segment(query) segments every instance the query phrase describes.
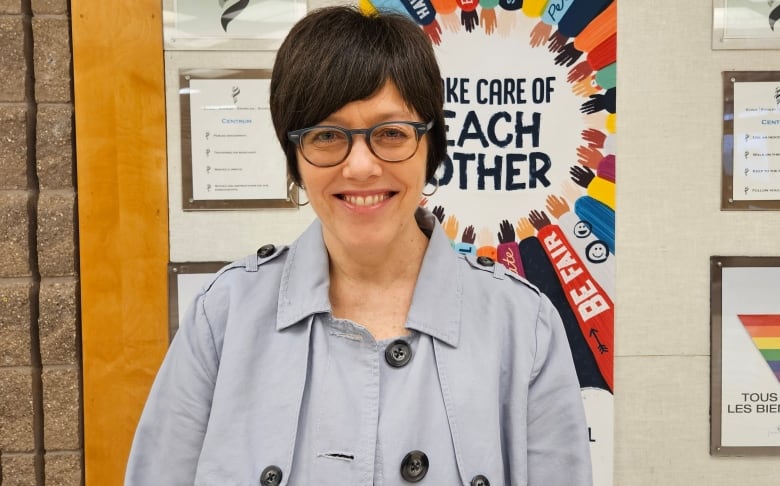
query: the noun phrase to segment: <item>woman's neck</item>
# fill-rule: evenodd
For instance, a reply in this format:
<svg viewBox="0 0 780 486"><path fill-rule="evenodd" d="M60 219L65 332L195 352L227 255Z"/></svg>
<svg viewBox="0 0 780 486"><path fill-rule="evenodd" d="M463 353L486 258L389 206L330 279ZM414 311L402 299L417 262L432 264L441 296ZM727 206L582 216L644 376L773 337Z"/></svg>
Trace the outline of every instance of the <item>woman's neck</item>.
<svg viewBox="0 0 780 486"><path fill-rule="evenodd" d="M330 297L333 316L351 320L366 327L378 340L401 335L406 333L404 326L428 241L427 237L415 226L415 231L385 248L344 248L339 245L329 245L326 239L330 258Z"/></svg>

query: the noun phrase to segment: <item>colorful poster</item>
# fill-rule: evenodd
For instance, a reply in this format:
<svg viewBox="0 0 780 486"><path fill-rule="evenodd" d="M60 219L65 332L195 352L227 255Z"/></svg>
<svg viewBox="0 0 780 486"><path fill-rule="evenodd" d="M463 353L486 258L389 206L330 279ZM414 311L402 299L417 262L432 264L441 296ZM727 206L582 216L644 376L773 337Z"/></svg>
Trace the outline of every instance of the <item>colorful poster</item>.
<svg viewBox="0 0 780 486"><path fill-rule="evenodd" d="M363 0L363 10L380 9L398 11L414 19L433 41L442 70L448 140L448 158L431 183L439 188L425 203L436 214L457 251L493 257L544 291L556 306L564 322L577 369L588 420L596 486L610 486L613 480L613 365L614 361L615 237L616 26L617 2L610 0L374 0Z"/></svg>

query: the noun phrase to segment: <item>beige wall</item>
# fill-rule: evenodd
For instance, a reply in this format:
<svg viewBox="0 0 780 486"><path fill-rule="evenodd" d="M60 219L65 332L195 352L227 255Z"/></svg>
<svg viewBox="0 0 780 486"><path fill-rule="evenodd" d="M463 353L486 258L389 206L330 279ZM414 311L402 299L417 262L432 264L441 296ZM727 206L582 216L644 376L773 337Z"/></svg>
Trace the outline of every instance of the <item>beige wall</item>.
<svg viewBox="0 0 780 486"><path fill-rule="evenodd" d="M712 4L711 0L639 2L623 0L619 5L618 81L617 248L618 255L616 337L616 485L686 485L729 486L737 484L777 485L778 458L715 458L709 456L709 257L713 255L780 255L780 212L720 212L722 109L722 70L780 70L779 51L711 50Z"/></svg>

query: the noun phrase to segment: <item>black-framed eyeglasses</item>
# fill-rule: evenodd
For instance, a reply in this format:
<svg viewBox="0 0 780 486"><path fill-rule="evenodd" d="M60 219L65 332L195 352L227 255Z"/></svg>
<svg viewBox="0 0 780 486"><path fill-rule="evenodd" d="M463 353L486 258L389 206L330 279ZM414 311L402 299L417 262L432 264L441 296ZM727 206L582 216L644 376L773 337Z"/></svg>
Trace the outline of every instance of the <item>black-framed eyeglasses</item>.
<svg viewBox="0 0 780 486"><path fill-rule="evenodd" d="M431 129L434 122L391 121L381 123L368 128L356 129L349 129L337 126L321 125L288 132L288 139L295 144L306 161L315 166L322 167L329 167L337 165L344 161L351 151L354 135L363 135L371 152L380 159L387 162L400 162L410 159L417 151L421 137Z"/></svg>

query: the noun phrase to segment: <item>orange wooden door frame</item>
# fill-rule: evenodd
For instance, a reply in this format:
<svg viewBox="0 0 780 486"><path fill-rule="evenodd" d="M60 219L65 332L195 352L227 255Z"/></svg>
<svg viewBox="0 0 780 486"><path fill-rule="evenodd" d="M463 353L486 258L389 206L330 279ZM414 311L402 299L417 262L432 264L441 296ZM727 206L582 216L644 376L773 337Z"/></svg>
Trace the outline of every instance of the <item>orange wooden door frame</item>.
<svg viewBox="0 0 780 486"><path fill-rule="evenodd" d="M168 246L166 145L161 0L139 0L131 2L107 2L95 0L71 0L81 289L83 372L84 451L87 486L121 485L126 461L135 426L154 375L167 347L167 279Z"/></svg>

